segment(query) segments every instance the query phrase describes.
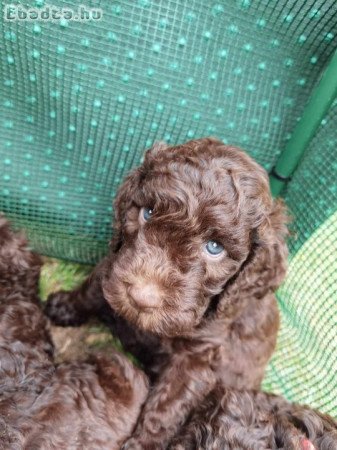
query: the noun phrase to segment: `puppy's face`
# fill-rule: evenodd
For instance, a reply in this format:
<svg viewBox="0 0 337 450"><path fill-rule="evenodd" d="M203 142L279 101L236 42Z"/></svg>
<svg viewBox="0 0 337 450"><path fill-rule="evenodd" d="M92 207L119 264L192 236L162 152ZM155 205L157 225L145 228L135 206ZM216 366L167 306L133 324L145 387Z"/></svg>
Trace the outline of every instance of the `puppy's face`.
<svg viewBox="0 0 337 450"><path fill-rule="evenodd" d="M139 328L164 336L172 337L187 334L199 324L215 296L221 292L228 281L237 273L249 254L252 243L252 228L246 214L240 212L240 206L245 202L244 194L239 196L233 178L233 171L237 166L241 170L250 159L238 150L238 160L234 165L226 162L220 149L217 152L181 146L148 153L144 164L122 187L116 204L121 236L121 241L103 281L104 295L115 311Z"/></svg>

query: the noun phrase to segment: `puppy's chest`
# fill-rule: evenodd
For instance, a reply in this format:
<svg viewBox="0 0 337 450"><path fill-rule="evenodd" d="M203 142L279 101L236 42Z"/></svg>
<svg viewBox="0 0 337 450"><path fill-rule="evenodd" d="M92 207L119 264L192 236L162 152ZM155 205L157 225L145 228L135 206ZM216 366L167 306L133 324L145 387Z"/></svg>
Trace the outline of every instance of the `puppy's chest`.
<svg viewBox="0 0 337 450"><path fill-rule="evenodd" d="M189 360L192 366L196 365L201 367L210 369L210 373L214 374L218 384L238 389L244 388L249 389L258 388L264 372L265 364L265 358L261 357L261 349L256 347L256 341L249 339L243 339L232 330L231 327L224 327L221 331L217 330L212 330L209 335L206 333L193 339L176 339L169 344L173 356L177 363Z"/></svg>
<svg viewBox="0 0 337 450"><path fill-rule="evenodd" d="M218 347L214 362L214 366L218 383L223 386L238 389L258 389L262 380L267 360L264 358L262 349L256 348L256 343L249 340L245 341L228 339L224 341L222 345Z"/></svg>

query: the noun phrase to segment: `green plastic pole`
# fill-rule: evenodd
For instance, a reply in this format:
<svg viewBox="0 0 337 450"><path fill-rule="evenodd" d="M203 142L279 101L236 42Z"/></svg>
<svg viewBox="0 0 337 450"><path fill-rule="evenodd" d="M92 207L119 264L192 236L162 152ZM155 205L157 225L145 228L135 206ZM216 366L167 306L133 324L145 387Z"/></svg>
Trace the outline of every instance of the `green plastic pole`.
<svg viewBox="0 0 337 450"><path fill-rule="evenodd" d="M279 195L296 168L309 143L313 137L331 105L337 95L337 51L336 51L324 72L322 77L312 94L306 106L301 119L297 124L291 137L287 145L279 157L270 175L270 183L272 194L275 196Z"/></svg>

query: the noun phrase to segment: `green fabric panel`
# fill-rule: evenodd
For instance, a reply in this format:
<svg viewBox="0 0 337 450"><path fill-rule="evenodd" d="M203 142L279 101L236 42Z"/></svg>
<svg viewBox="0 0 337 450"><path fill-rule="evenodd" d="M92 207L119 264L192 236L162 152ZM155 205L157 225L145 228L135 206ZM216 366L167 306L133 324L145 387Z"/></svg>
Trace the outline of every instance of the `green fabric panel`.
<svg viewBox="0 0 337 450"><path fill-rule="evenodd" d="M140 162L142 152L156 140L179 143L191 138L212 135L245 148L268 170L272 167L285 144L313 88L336 45L337 26L335 1L296 2L260 1L178 1L123 0L117 1L91 1L86 5L103 8L103 20L87 22L1 22L0 189L0 207L19 225L27 228L35 248L43 253L84 262L94 262L102 255L110 235L111 201L125 173ZM52 4L76 8L81 2L55 0ZM47 2L37 0L26 4L41 7Z"/></svg>
<svg viewBox="0 0 337 450"><path fill-rule="evenodd" d="M286 192L286 201L295 220L292 227L293 237L290 243L290 249L293 255L291 259L287 278L284 284L278 292L278 296L282 317L282 321L277 350L269 366L264 386L267 389L281 393L291 400L303 402L317 407L337 417L337 236L337 101L335 101L310 145Z"/></svg>
<svg viewBox="0 0 337 450"><path fill-rule="evenodd" d="M337 99L335 99L327 115L323 120L314 138L310 144L302 160L298 169L295 173L284 194L286 202L294 219L292 228L293 236L291 243L291 249L292 253L296 252L322 223L336 212L337 208Z"/></svg>
<svg viewBox="0 0 337 450"><path fill-rule="evenodd" d="M288 276L286 281L278 293L279 303L282 319L277 348L269 365L263 385L265 389L284 395L290 400L308 404L337 417L337 341L336 337L337 319L337 263L336 259L337 249L337 213L313 234L291 261Z"/></svg>

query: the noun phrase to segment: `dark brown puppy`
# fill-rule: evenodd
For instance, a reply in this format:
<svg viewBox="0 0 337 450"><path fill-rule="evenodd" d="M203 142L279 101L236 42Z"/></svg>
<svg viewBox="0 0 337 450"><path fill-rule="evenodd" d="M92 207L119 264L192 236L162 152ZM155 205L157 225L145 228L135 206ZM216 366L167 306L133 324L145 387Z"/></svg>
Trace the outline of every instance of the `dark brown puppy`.
<svg viewBox="0 0 337 450"><path fill-rule="evenodd" d="M279 322L278 311L274 292L283 279L286 271L287 248L285 243L287 218L282 202L272 200L266 172L245 153L213 139L199 139L173 148L160 143L146 153L143 165L129 175L119 191L115 204L115 236L111 244L109 254L83 286L71 293L59 292L49 299L47 313L58 325L81 324L92 314L98 315L108 323L127 349L136 355L152 379L153 385L132 439L127 442L126 448L160 449L165 447L191 413L216 386L238 389L259 389L266 365L274 349Z"/></svg>
<svg viewBox="0 0 337 450"><path fill-rule="evenodd" d="M114 351L110 360L99 357L91 362L54 365L53 360L53 345L50 338L47 319L41 311L38 295L38 282L41 262L39 258L27 249L25 240L20 236L13 234L4 218L0 216L0 417L0 450L15 450L28 449L37 450L88 449L92 450L119 449L123 441L131 434L143 403L147 394L147 383L143 374L121 355Z"/></svg>

